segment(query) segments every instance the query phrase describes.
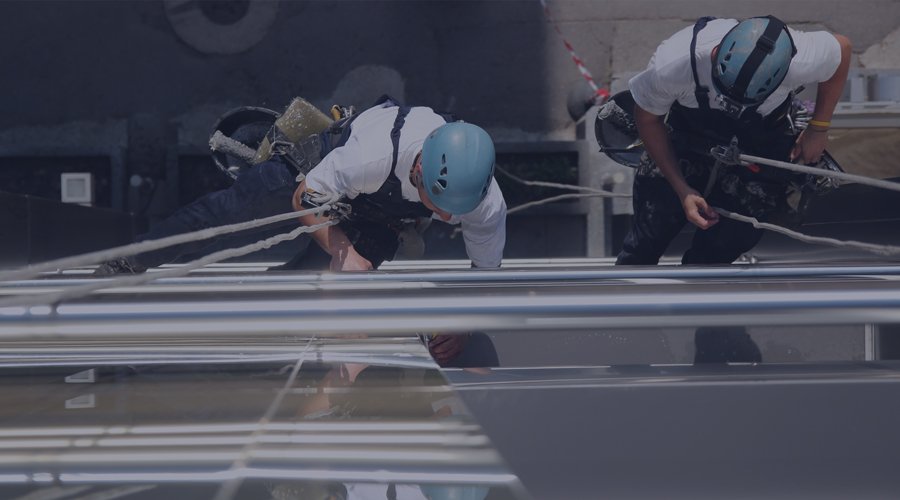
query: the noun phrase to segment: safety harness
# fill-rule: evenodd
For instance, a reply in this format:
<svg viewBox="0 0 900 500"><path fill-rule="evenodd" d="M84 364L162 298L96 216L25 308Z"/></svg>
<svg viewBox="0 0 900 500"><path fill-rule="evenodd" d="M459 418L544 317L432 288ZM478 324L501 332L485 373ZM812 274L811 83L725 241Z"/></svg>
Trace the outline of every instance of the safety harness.
<svg viewBox="0 0 900 500"><path fill-rule="evenodd" d="M357 251L369 260L376 267L385 260L391 260L398 248L398 234L408 225L420 218L430 218L433 212L422 203L407 200L402 197L401 181L396 174L401 131L412 108L408 106L403 106L385 94L372 107L398 107L398 112L390 133L390 137L393 149L391 166L388 176L378 190L373 193L364 193L349 201L351 208L349 217L340 224ZM338 123L323 134L323 157L329 152L346 144L350 136L352 123L360 114L355 114L342 123ZM439 114L446 122L454 121L453 116L446 114Z"/></svg>
<svg viewBox="0 0 900 500"><path fill-rule="evenodd" d="M349 202L352 208L351 219L362 219L368 222L383 225L399 231L404 223L414 220L420 217L430 217L432 213L424 204L403 199L400 180L395 173L399 154L399 142L402 128L411 109L410 107L397 105L398 111L390 135L393 149L391 167L387 178L376 192L368 194L361 194ZM397 104L392 101L381 101L375 105L382 105L387 102Z"/></svg>
<svg viewBox="0 0 900 500"><path fill-rule="evenodd" d="M697 68L696 44L698 35L714 17L701 17L694 25L690 47L691 53L690 62L695 87L694 94L698 103L698 108L689 108L678 103L674 103L667 118L667 123L672 129L673 144L680 155L691 156L695 161L712 162L709 152L711 148L730 143L734 137L738 138L742 149L767 157L785 157L794 136L788 116L793 98L792 93L772 112L764 117L758 112L758 105L744 107L742 112L737 117L725 110L714 109L709 106L709 88L701 84ZM756 171L747 170L741 175L762 176L772 180L792 180L795 176L791 173L767 167L763 167Z"/></svg>

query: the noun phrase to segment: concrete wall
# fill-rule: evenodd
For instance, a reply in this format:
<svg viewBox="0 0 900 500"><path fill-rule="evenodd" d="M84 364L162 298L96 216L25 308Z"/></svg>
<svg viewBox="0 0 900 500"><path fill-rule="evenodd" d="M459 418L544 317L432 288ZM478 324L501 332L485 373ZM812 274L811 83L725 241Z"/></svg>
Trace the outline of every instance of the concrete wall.
<svg viewBox="0 0 900 500"><path fill-rule="evenodd" d="M0 55L7 69L0 85L3 94L0 130L27 125L52 125L73 121L102 121L149 113L184 122L191 114L217 113L239 103L281 107L292 95L302 95L323 107L336 100L364 105L384 89L410 101L427 103L455 112L499 132L509 130L518 138L555 134L572 126L565 107L567 93L585 84L537 1L320 2L270 1L274 17L233 31L219 31L250 46L235 54L204 54L178 34L193 31L211 40L220 33L190 14L201 2L8 1L0 3ZM798 28L832 30L849 36L870 67L899 67L895 50L900 17L900 2L892 0L837 1L819 0L721 2L692 0L617 0L592 1L548 0L550 14L600 84L605 86L611 78L641 69L660 41L701 15L740 17L772 12ZM221 0L211 4L243 4L242 0Z"/></svg>

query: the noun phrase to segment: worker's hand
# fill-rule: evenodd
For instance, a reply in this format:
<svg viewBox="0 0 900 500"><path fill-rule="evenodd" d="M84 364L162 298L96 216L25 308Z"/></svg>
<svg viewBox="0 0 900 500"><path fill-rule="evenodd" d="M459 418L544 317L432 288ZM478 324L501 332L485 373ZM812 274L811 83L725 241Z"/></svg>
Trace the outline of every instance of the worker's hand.
<svg viewBox="0 0 900 500"><path fill-rule="evenodd" d="M709 228L716 224L719 220L719 214L711 209L704 198L696 190L690 190L682 199L682 204L685 215L688 220L699 228L704 230Z"/></svg>
<svg viewBox="0 0 900 500"><path fill-rule="evenodd" d="M465 346L469 336L468 334L438 334L431 339L428 344L429 351L439 366L445 366L462 352Z"/></svg>
<svg viewBox="0 0 900 500"><path fill-rule="evenodd" d="M812 165L819 162L824 152L827 142L827 130L820 130L807 128L801 132L790 154L790 161L800 163L806 165Z"/></svg>
<svg viewBox="0 0 900 500"><path fill-rule="evenodd" d="M334 254L332 258L330 267L332 271L353 272L364 271L368 271L373 269L371 262L359 254L351 245Z"/></svg>

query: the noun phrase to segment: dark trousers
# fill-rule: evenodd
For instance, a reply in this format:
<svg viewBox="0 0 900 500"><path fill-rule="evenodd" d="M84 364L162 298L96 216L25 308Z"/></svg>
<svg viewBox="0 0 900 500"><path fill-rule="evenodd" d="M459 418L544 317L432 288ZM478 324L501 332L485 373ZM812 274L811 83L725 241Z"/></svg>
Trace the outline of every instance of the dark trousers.
<svg viewBox="0 0 900 500"><path fill-rule="evenodd" d="M213 227L258 219L293 211L291 200L296 186L295 179L296 172L277 157L243 171L229 188L208 194L183 207L149 231L138 237L138 241L155 239ZM153 267L174 261L179 255L197 252L211 245L212 240L204 240L137 255L133 259L139 266ZM289 220L281 225L297 225L296 221ZM273 225L265 228L277 227Z"/></svg>
<svg viewBox="0 0 900 500"><path fill-rule="evenodd" d="M622 249L616 261L616 265L656 265L671 242L683 228L687 221L680 201L665 177L636 175L633 187L633 202L634 214L631 227L624 240ZM706 230L696 229L690 247L682 257L682 264L729 264L754 247L762 237L763 232L746 223L720 217L719 223ZM717 186L706 199L710 205L736 212L765 218L765 211L751 215L738 198L726 194ZM698 179L693 179L696 183L705 182L706 177L702 176ZM695 186L689 181L695 189L702 192L704 185Z"/></svg>
<svg viewBox="0 0 900 500"><path fill-rule="evenodd" d="M633 216L632 225L623 243L623 247L617 259L616 265L656 265L671 242L687 223L681 203L668 181L661 174L645 152L641 164L636 172L632 189ZM743 166L721 166L709 191L704 197L709 205L765 221L776 215L787 211L787 186L801 181L796 174L763 166L758 173ZM697 229L689 248L682 257L682 264L729 264L756 245L764 233L750 224L729 219L723 216L718 223L706 230ZM681 166L685 179L689 185L702 194L706 191L712 168L712 159L688 154ZM791 135L772 133L753 153L760 156L786 160L794 139Z"/></svg>

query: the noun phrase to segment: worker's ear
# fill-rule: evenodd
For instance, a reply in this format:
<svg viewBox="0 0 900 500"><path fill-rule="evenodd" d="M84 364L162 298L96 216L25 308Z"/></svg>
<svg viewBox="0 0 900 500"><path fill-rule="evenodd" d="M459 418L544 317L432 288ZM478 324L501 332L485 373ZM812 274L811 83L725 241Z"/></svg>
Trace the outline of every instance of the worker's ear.
<svg viewBox="0 0 900 500"><path fill-rule="evenodd" d="M418 187L422 182L422 175L421 155L417 157L417 158L413 166L410 177L412 182L415 187Z"/></svg>

